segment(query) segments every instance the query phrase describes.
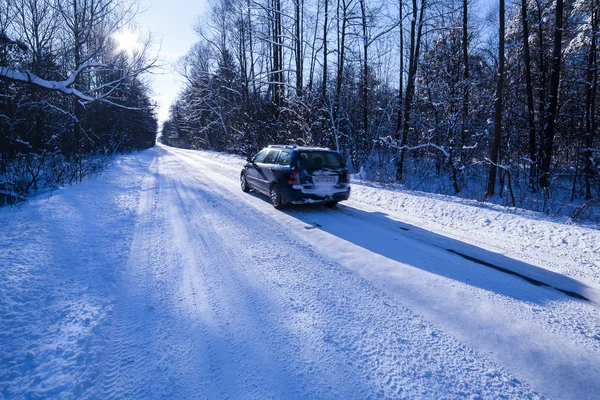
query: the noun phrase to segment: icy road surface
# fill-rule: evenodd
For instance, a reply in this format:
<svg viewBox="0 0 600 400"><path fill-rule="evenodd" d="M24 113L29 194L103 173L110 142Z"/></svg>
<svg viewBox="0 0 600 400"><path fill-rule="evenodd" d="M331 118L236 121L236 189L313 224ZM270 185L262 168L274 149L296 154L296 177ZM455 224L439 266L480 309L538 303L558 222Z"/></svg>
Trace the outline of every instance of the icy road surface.
<svg viewBox="0 0 600 400"><path fill-rule="evenodd" d="M14 210L0 209L0 398L168 398L172 399L275 398L363 399L368 398L553 398L594 399L600 395L600 295L594 282L577 279L537 266L474 245L480 237L464 241L425 229L394 215L352 200L333 211L317 205L288 208L282 212L274 210L263 196L242 193L238 185L239 167L201 153L160 147L122 158L101 175ZM581 249L595 256L595 248ZM528 256L536 260L534 248Z"/></svg>

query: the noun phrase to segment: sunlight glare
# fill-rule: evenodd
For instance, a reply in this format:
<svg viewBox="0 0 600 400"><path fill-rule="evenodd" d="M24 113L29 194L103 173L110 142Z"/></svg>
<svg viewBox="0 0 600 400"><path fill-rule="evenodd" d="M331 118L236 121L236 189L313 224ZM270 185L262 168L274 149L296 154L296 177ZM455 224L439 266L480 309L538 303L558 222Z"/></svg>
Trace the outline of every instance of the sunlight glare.
<svg viewBox="0 0 600 400"><path fill-rule="evenodd" d="M132 58L136 52L141 49L141 45L138 41L139 37L137 33L133 32L128 29L124 29L124 30L120 32L113 35L113 37L117 42L118 46L117 53L126 52Z"/></svg>

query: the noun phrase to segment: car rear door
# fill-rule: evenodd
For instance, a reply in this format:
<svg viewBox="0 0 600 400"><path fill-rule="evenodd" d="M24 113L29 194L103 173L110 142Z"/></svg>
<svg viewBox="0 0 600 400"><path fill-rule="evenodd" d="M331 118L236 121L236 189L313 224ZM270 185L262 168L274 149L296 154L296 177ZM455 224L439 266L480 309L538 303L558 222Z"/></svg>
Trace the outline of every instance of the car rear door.
<svg viewBox="0 0 600 400"><path fill-rule="evenodd" d="M287 185L287 181L291 168L292 155L291 151L286 149L282 149L279 153L277 158L274 162L270 167L270 177L269 175L270 182L277 182L281 186Z"/></svg>

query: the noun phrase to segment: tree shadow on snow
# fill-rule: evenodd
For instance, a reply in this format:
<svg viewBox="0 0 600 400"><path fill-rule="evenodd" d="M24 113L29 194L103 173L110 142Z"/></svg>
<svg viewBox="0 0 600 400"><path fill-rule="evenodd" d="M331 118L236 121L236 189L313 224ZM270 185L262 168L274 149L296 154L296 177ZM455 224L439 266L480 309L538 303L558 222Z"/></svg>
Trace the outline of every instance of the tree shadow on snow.
<svg viewBox="0 0 600 400"><path fill-rule="evenodd" d="M516 299L537 303L549 301L578 300L600 304L600 295L598 290L572 278L454 239L440 235L412 225L392 219L386 214L381 212L369 212L342 205L330 210L320 205L302 205L286 208L285 213L307 224L306 229L318 229L392 260L461 282ZM540 290L531 290L526 285L540 286Z"/></svg>

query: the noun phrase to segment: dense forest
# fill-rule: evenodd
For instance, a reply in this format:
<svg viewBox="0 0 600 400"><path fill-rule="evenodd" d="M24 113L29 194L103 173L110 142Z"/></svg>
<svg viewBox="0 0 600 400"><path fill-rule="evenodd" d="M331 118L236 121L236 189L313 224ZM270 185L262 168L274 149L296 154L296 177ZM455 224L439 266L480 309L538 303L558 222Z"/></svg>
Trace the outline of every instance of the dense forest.
<svg viewBox="0 0 600 400"><path fill-rule="evenodd" d="M270 143L326 146L338 150L361 177L382 182L400 182L411 189L452 194L575 217L596 207L600 196L598 120L598 29L600 21L599 0L556 1L540 0L491 1L457 0L212 0L197 24L198 41L177 67L187 81L162 128L162 141L169 145L249 154Z"/></svg>
<svg viewBox="0 0 600 400"><path fill-rule="evenodd" d="M115 35L131 22L138 10L136 3L123 0L0 0L0 204L13 204L41 190L80 180L101 168L107 158L113 153L153 147L158 127L148 85L143 76L155 65L155 60L148 57L149 40L133 53L119 50Z"/></svg>

